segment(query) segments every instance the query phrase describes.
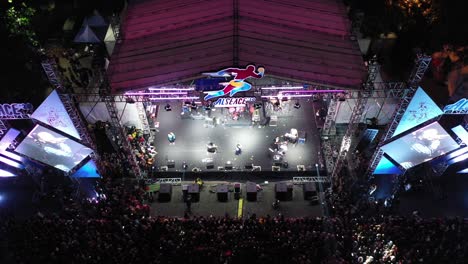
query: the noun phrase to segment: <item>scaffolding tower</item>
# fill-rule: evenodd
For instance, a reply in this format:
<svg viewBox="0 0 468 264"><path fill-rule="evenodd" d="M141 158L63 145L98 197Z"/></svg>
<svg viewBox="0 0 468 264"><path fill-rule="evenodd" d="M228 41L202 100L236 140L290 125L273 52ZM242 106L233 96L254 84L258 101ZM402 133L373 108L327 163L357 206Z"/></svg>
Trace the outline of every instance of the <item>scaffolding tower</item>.
<svg viewBox="0 0 468 264"><path fill-rule="evenodd" d="M384 142L392 137L401 119L413 97L417 89L420 82L429 66L431 61L431 57L427 55L422 54L418 54L415 60L415 65L411 74L408 81L408 88L401 99L401 100L397 109L394 113L392 120L387 126L374 154L371 159L371 163L368 169L367 174L367 178L371 177L376 168L380 161L383 155L381 148Z"/></svg>
<svg viewBox="0 0 468 264"><path fill-rule="evenodd" d="M372 95L372 90L374 90L374 82L379 72L380 65L374 60L371 60L368 66L368 70L369 74L367 79L363 86L363 90L360 92L353 110L345 135L344 135L335 165L333 167L331 175L331 180L337 179L337 177L343 167L351 146L352 140L353 135L355 134L367 104L368 100Z"/></svg>

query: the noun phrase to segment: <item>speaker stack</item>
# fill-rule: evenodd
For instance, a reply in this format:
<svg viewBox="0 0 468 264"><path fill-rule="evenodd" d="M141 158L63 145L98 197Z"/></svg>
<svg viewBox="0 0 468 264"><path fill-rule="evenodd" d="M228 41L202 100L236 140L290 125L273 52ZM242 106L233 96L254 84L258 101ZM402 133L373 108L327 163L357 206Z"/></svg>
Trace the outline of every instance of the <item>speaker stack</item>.
<svg viewBox="0 0 468 264"><path fill-rule="evenodd" d="M158 198L159 203L160 202L168 202L171 200L172 192L172 185L170 184L161 183L160 186Z"/></svg>
<svg viewBox="0 0 468 264"><path fill-rule="evenodd" d="M198 184L194 183L188 185L188 190L187 188L188 195L192 196L191 197L191 201L194 202L198 202L200 198L200 186Z"/></svg>
<svg viewBox="0 0 468 264"><path fill-rule="evenodd" d="M246 185L247 200L250 201L256 201L257 199L257 192L256 183L252 182L247 182Z"/></svg>
<svg viewBox="0 0 468 264"><path fill-rule="evenodd" d="M218 201L223 202L227 202L228 200L228 186L224 184L220 184L218 185L217 185L216 189Z"/></svg>
<svg viewBox="0 0 468 264"><path fill-rule="evenodd" d="M293 185L292 184L288 184L285 182L278 182L280 183L276 183L275 188L276 199L277 199L281 201L288 201L292 200Z"/></svg>

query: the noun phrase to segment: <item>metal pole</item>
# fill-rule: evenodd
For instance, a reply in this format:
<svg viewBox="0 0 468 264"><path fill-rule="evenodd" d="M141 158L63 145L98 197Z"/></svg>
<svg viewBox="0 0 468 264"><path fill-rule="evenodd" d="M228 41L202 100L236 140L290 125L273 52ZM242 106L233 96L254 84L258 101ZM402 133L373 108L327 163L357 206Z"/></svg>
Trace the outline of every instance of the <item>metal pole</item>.
<svg viewBox="0 0 468 264"><path fill-rule="evenodd" d="M328 217L329 215L327 203L325 198L325 194L323 190L322 181L319 180L318 183L319 187L319 191L322 195L319 195L320 199L320 202L324 216ZM315 165L317 173L317 177L320 177L319 166L317 163ZM323 195L323 199L322 196Z"/></svg>

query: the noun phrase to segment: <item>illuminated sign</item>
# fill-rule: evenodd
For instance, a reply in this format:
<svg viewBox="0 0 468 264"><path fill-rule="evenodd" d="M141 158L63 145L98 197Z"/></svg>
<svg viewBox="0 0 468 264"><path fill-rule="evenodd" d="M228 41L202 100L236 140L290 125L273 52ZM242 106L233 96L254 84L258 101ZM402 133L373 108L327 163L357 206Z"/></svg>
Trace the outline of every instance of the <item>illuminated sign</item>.
<svg viewBox="0 0 468 264"><path fill-rule="evenodd" d="M464 114L468 113L468 99L464 98L456 102L456 103L445 106L443 110L445 114Z"/></svg>
<svg viewBox="0 0 468 264"><path fill-rule="evenodd" d="M33 106L29 103L14 103L12 104L0 104L0 119L25 119L30 118L30 112L32 112Z"/></svg>
<svg viewBox="0 0 468 264"><path fill-rule="evenodd" d="M204 93L208 94L204 97L204 100L209 100L217 97L224 96L228 94L231 97L237 93L250 90L252 86L249 83L245 82L245 79L250 78L262 78L264 74L265 69L263 67L259 67L256 71L256 67L253 65L248 65L245 69L235 68L230 68L224 69L220 71L212 73L203 73L205 75L213 77L233 77L233 79L227 83L223 83L224 87L223 89L216 91L209 91Z"/></svg>
<svg viewBox="0 0 468 264"><path fill-rule="evenodd" d="M245 106L247 102L255 102L256 98L254 97L238 97L236 98L220 98L215 102L212 104L216 107L240 107Z"/></svg>

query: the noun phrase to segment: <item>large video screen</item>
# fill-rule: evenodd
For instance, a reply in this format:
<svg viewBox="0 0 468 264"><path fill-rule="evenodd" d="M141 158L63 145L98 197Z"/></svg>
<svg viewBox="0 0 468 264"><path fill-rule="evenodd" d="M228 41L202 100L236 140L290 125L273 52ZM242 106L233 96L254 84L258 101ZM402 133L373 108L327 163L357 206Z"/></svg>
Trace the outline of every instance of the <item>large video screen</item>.
<svg viewBox="0 0 468 264"><path fill-rule="evenodd" d="M421 87L419 87L416 92L408 106L399 123L392 137L394 137L410 129L442 114L443 114L442 110L438 107L436 103L427 95Z"/></svg>
<svg viewBox="0 0 468 264"><path fill-rule="evenodd" d="M437 157L458 148L459 146L443 128L436 121L411 133L382 146L382 150L403 167L407 169Z"/></svg>
<svg viewBox="0 0 468 264"><path fill-rule="evenodd" d="M70 171L72 169L90 154L93 153L91 149L77 142L59 134L47 128L37 125L36 126L19 145L15 150L17 152L24 155L66 172Z"/></svg>

